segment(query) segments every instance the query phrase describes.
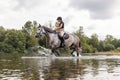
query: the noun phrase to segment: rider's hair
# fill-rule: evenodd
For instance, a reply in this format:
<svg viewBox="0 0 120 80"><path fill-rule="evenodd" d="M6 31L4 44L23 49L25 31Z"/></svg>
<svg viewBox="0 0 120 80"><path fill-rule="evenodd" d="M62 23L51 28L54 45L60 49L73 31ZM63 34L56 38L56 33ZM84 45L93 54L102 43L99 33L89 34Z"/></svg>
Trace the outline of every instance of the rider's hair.
<svg viewBox="0 0 120 80"><path fill-rule="evenodd" d="M62 20L62 17L57 17L57 20Z"/></svg>

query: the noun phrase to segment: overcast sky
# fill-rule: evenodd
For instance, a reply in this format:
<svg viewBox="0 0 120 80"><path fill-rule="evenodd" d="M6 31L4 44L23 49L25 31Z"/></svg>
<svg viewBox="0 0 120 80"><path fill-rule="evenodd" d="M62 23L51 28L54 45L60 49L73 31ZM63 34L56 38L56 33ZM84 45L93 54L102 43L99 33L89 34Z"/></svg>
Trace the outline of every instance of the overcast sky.
<svg viewBox="0 0 120 80"><path fill-rule="evenodd" d="M29 20L32 21L36 20L38 22L43 25L47 25L51 21L53 26L55 22L57 17L59 16L63 17L63 21L65 22L65 31L69 32L73 32L80 28L78 27L83 25L85 34L89 36L92 34L97 33L101 39L102 38L108 34L112 35L117 38L120 38L120 0L0 0L0 25L5 27L6 29L10 29L12 28L17 29L21 29L25 22Z"/></svg>

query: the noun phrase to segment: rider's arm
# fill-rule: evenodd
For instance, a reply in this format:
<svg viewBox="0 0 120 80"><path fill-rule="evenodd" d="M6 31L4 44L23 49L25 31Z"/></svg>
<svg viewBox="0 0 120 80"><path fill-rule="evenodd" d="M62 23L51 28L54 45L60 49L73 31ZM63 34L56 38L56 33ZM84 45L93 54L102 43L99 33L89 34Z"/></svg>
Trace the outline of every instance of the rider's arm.
<svg viewBox="0 0 120 80"><path fill-rule="evenodd" d="M56 30L58 30L62 28L63 24L59 25L61 26L56 27Z"/></svg>

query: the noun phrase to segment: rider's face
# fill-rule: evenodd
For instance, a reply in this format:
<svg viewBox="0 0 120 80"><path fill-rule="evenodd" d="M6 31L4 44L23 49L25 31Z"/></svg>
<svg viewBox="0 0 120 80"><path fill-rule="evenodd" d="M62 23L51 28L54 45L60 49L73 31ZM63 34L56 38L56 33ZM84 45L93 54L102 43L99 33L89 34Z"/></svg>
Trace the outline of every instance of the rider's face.
<svg viewBox="0 0 120 80"><path fill-rule="evenodd" d="M61 20L56 20L59 22L61 22Z"/></svg>

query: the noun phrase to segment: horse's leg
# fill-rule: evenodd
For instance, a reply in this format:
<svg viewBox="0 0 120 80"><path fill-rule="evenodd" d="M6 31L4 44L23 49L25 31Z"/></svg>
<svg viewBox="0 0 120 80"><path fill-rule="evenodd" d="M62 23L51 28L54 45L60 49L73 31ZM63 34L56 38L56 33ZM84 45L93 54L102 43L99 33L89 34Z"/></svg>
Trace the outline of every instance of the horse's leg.
<svg viewBox="0 0 120 80"><path fill-rule="evenodd" d="M59 56L61 55L59 51L55 49L58 49L56 48L52 48L52 51L51 56L53 53L57 53L58 57Z"/></svg>
<svg viewBox="0 0 120 80"><path fill-rule="evenodd" d="M74 48L73 51L71 53L72 56L74 56L73 53L75 50Z"/></svg>
<svg viewBox="0 0 120 80"><path fill-rule="evenodd" d="M77 56L81 55L79 56L81 56L82 50L79 46L77 49Z"/></svg>
<svg viewBox="0 0 120 80"><path fill-rule="evenodd" d="M78 47L76 47L77 56L79 56L80 52L80 48Z"/></svg>
<svg viewBox="0 0 120 80"><path fill-rule="evenodd" d="M77 52L77 56L79 57L79 52Z"/></svg>
<svg viewBox="0 0 120 80"><path fill-rule="evenodd" d="M55 51L59 57L60 55L61 57L61 52L60 54L59 50L55 50Z"/></svg>
<svg viewBox="0 0 120 80"><path fill-rule="evenodd" d="M52 56L55 51L54 49L51 49L51 54Z"/></svg>

